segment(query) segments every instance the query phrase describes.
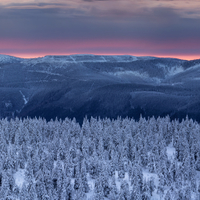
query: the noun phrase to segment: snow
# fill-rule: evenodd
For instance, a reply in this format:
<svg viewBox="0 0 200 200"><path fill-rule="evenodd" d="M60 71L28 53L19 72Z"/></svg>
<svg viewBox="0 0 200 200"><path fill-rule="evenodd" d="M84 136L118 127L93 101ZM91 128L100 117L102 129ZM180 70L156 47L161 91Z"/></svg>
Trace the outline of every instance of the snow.
<svg viewBox="0 0 200 200"><path fill-rule="evenodd" d="M127 173L126 171L124 180L128 183L129 187L129 191L133 190L132 189L131 183L128 172Z"/></svg>
<svg viewBox="0 0 200 200"><path fill-rule="evenodd" d="M71 55L70 58L72 58L74 62L130 62L138 60L138 58L137 57L128 55L110 56L100 55L102 56L97 55L87 54L74 54L76 55Z"/></svg>
<svg viewBox="0 0 200 200"><path fill-rule="evenodd" d="M131 185L131 181L129 180L129 176L127 172L125 173L125 177L122 179L121 180L118 176L118 171L115 171L115 180L116 186L118 190L119 191L120 191L121 185L124 180L128 183L130 192L132 188ZM90 189L89 193L87 193L87 199L93 199L94 195L95 184L95 180L90 177L89 172L87 175L88 184ZM73 182L72 185L74 184Z"/></svg>
<svg viewBox="0 0 200 200"><path fill-rule="evenodd" d="M157 84L160 84L162 80L162 79L155 77L150 79Z"/></svg>
<svg viewBox="0 0 200 200"><path fill-rule="evenodd" d="M197 64L191 67L186 69L185 71L188 71L200 68L200 64Z"/></svg>
<svg viewBox="0 0 200 200"><path fill-rule="evenodd" d="M151 95L151 97L159 95L164 95L164 93L157 91L145 91L145 94L144 91L133 91L135 92L130 92L130 93L132 97L133 98L138 97L135 95L139 95L144 94L144 99L145 97L145 95Z"/></svg>
<svg viewBox="0 0 200 200"><path fill-rule="evenodd" d="M154 183L156 187L157 188L158 188L159 184L159 179L158 175L154 173L150 173L148 170L144 169L143 170L143 178L144 180L148 180L153 179L154 181ZM152 194L151 200L158 200L162 199L160 195L158 194L157 193L157 189L156 189L155 190Z"/></svg>
<svg viewBox="0 0 200 200"><path fill-rule="evenodd" d="M143 60L149 60L156 59L156 57L148 56L142 56L138 57L138 59Z"/></svg>
<svg viewBox="0 0 200 200"><path fill-rule="evenodd" d="M87 198L88 200L91 199L92 200L93 199L95 184L95 180L90 177L89 173L87 173L88 184L90 189L89 193L87 193Z"/></svg>
<svg viewBox="0 0 200 200"><path fill-rule="evenodd" d="M33 72L33 73L37 72L38 73L42 73L50 75L58 76L62 76L62 75L57 73L53 73L48 71L34 70L28 70L28 72Z"/></svg>
<svg viewBox="0 0 200 200"><path fill-rule="evenodd" d="M169 160L174 159L176 151L174 147L167 147L167 155Z"/></svg>
<svg viewBox="0 0 200 200"><path fill-rule="evenodd" d="M4 55L0 54L0 63L11 63L15 60L18 61L21 59L19 58L7 55Z"/></svg>
<svg viewBox="0 0 200 200"><path fill-rule="evenodd" d="M120 189L121 183L121 182L118 178L118 171L115 171L115 180L116 186L119 192Z"/></svg>
<svg viewBox="0 0 200 200"><path fill-rule="evenodd" d="M183 82L175 82L177 83L172 83L171 86L179 85L183 85Z"/></svg>
<svg viewBox="0 0 200 200"><path fill-rule="evenodd" d="M142 73L137 71L119 71L115 72L110 72L107 74L113 75L118 77L129 76L134 76L139 77L145 79L149 77L150 76L146 73Z"/></svg>
<svg viewBox="0 0 200 200"><path fill-rule="evenodd" d="M157 187L159 184L159 179L157 174L155 173L150 173L148 170L144 169L143 172L143 179L146 180L144 179L149 180L152 178L154 179L154 183Z"/></svg>
<svg viewBox="0 0 200 200"><path fill-rule="evenodd" d="M159 194L156 194L158 193L154 191L152 194L151 200L162 200L162 199Z"/></svg>
<svg viewBox="0 0 200 200"><path fill-rule="evenodd" d="M104 61L106 62L106 60L104 56L101 56Z"/></svg>
<svg viewBox="0 0 200 200"><path fill-rule="evenodd" d="M103 55L101 56L89 54L74 54L76 55L62 56L50 56L52 55L37 58L31 59L25 59L21 62L27 65L35 65L39 63L45 63L56 64L56 66L57 68L59 63L61 67L62 66L67 63L73 63L92 62L130 62L138 60L138 58L134 56L123 55L119 56L105 56Z"/></svg>
<svg viewBox="0 0 200 200"><path fill-rule="evenodd" d="M28 102L28 100L25 96L21 91L22 90L19 91L23 98L25 106Z"/></svg>
<svg viewBox="0 0 200 200"><path fill-rule="evenodd" d="M166 152L169 160L174 159L175 158L176 150L173 146L173 145L172 141L166 148Z"/></svg>
<svg viewBox="0 0 200 200"><path fill-rule="evenodd" d="M119 62L128 62L137 61L138 59L138 58L134 56L129 56L126 55L122 56L114 56L115 60Z"/></svg>
<svg viewBox="0 0 200 200"><path fill-rule="evenodd" d="M23 169L19 169L14 175L15 184L20 188L21 191L23 185L25 181L25 170Z"/></svg>
<svg viewBox="0 0 200 200"><path fill-rule="evenodd" d="M5 104L6 108L12 107L12 103L10 102L6 102Z"/></svg>
<svg viewBox="0 0 200 200"><path fill-rule="evenodd" d="M69 57L73 60L72 61L76 62L74 58L72 57L74 56L71 56Z"/></svg>
<svg viewBox="0 0 200 200"><path fill-rule="evenodd" d="M167 73L171 76L184 72L184 71L183 67L179 66L181 67L174 67L169 69L169 73Z"/></svg>
<svg viewBox="0 0 200 200"><path fill-rule="evenodd" d="M176 66L170 67L163 64L159 64L161 63L157 64L157 67L163 69L167 77L168 76L173 76L179 73L180 73L184 72L184 68L181 66Z"/></svg>
<svg viewBox="0 0 200 200"><path fill-rule="evenodd" d="M70 126L75 126L74 122L70 121L70 119L63 123L62 121L57 121L55 125L54 122L49 122L43 121L43 123L36 119L32 120L28 119L20 122L20 128L16 130L16 125L19 125L19 120L12 121L11 127L8 120L7 122L3 121L1 123L1 131L3 135L5 129L5 135L9 129L9 131L15 133L15 136L17 136L21 133L27 134L24 140L25 149L22 149L23 150L29 149L31 153L26 155L29 156L33 153L32 157L37 155L39 159L36 161L41 165L46 157L46 156L40 154L40 147L43 148L44 153L47 155L48 153L57 151L58 153L61 144L52 147L50 142L54 142L51 138L47 138L46 134L44 134L44 138L39 137L42 135L36 134L39 139L35 141L40 144L38 145L31 146L31 142L30 137L33 132L34 127L49 132L52 130L52 135L58 131L56 130L71 130L77 131L77 129L70 129ZM118 191L120 191L122 182L125 181L129 184L128 188L131 194L133 190L133 186L131 184L130 178L127 170L135 170L135 167L138 167L142 171L144 183L146 179L146 181L153 180L154 185L155 185L152 197L148 198L152 200L164 199L167 193L171 188L177 192L181 190L184 191L188 185L191 190L193 186L191 181L197 181L197 189L199 184L200 172L197 170L195 177L190 177L193 179L184 180L184 176L179 176L182 183L181 185L176 185L177 179L174 182L174 179L167 179L168 175L171 175L170 171L166 170L164 177L165 179L170 181L169 184L162 185L161 182L159 184L160 171L158 167L157 169L157 165L164 163L159 161L160 155L158 151L155 151L155 156L157 156L159 160L155 159L156 169L154 173L150 173L147 166L135 165L137 163L130 161L130 166L127 161L121 161L121 159L117 162L124 162L119 164L123 164L125 175L123 179L119 177L121 171L115 171L114 177L109 175L109 171L102 176L107 178L108 184L112 184L114 180ZM156 127L156 122L140 120L139 122L133 121L124 121L123 120L124 124L119 122L118 118L118 125L117 129L111 130L107 132L108 129L105 126L106 134L113 134L113 131L118 130L122 134L127 130L126 123L132 126L134 133L134 139L137 134L141 134L141 132L146 131L146 127L150 125L150 130L155 130L151 127ZM29 158L22 158L25 163L25 169L12 170L13 174L14 183L16 184L16 189L23 190L23 185L30 186L30 184L34 184L35 187L38 180L38 175L46 174L44 169L40 169L42 174L33 173L34 176L31 181L25 177L27 167L27 163L24 161ZM191 138L196 141L199 142L198 134L194 134L199 130L199 124L195 124L191 120L191 126L187 126L189 121L186 121L186 123L178 124L180 122L174 123L170 122L168 123L172 123L172 132L166 132L166 138L172 134L172 139L177 134L182 134L186 130L185 127L190 127L191 129L187 130L192 134ZM15 140L13 145L12 138L8 140L7 154L5 154L5 160L7 155L7 157L14 158L9 156L17 155L17 159L25 155L23 151L14 152L21 148L21 144L16 140ZM85 158L87 158L89 163L88 170L93 161L97 167L98 166L98 170L105 170L112 169L108 160L99 160L102 162L97 163L96 155L91 156L84 154ZM102 173L97 173L93 177L88 171L87 178L90 190L87 194L87 199L93 200L95 193L95 179L100 177ZM47 173L53 178L55 167L61 164L64 173L60 173L60 178L66 175L65 171L68 166L68 162L71 158L67 156L64 161L54 161L53 166L49 165L52 169ZM173 145L173 140L167 147L164 146L160 147L167 151L166 152L169 160L175 155L175 149ZM179 168L175 164L175 172L181 170L181 174L186 170L190 171L191 166L184 163L184 167ZM72 149L75 146L66 146L69 145L74 145L74 141L76 144L76 141L72 140L71 144L67 142L63 142L66 148ZM155 143L151 145L152 149L160 140L159 134L158 137L154 137L156 141L153 140L148 142ZM161 118L157 121L159 128L162 124L166 123L166 119ZM125 138L118 137L120 142L124 141L122 139L126 140L131 138L132 133L129 137L126 133L124 136ZM91 125L86 130L90 131L92 127L97 127L97 122L91 121ZM74 187L74 182L76 178L71 174L69 177L71 181L71 186ZM90 147L91 137L85 134L83 140L86 139ZM62 140L64 135L58 134L58 138L56 138L57 141ZM190 199L195 199L195 192L192 190L192 194ZM151 136L155 136L155 133L150 131L149 134L150 138L154 138ZM121 153L121 148L118 148L116 152L117 154ZM168 162L166 157L165 161L169 164L169 169L173 166ZM163 194L161 191L159 194L159 186L161 186L163 190ZM114 122L109 121L108 126L112 126ZM5 165L4 171L6 174L7 167L10 165ZM33 127L33 129L27 132L26 126L27 128ZM2 136L2 141L5 142L7 138ZM80 177L79 171L75 171L77 176ZM47 144L40 142L40 140L49 142ZM42 178L41 181L46 185L45 179ZM177 141L177 147L181 142L183 141ZM33 168L35 165L35 159L33 159ZM52 194L55 190L51 191L53 192L48 192L48 195ZM175 163L179 160L175 157ZM78 148L76 152L81 152ZM175 197L171 196L171 199L175 199ZM103 138L97 138L99 141ZM147 152L150 155L151 150ZM107 198L102 198L103 200L107 200ZM103 135L101 131L99 135ZM165 141L165 137L162 137L164 141ZM73 154L69 153L70 157ZM114 160L115 162L114 157L110 157ZM104 167L103 164L108 165ZM174 194L170 191L172 196ZM102 164L97 166L98 163ZM140 128L144 126L144 129ZM138 175L135 172L134 175ZM16 195L13 192L12 195ZM10 198L16 198L11 196ZM22 153L19 157L20 152ZM178 127L181 129L176 129ZM193 131L193 126L195 128ZM140 158L138 156L138 161ZM67 166L64 166L65 163ZM17 196L20 197L20 194ZM102 124L101 122L98 124ZM56 128L52 127L56 126ZM51 185L49 188L51 189ZM27 189L29 190L29 186ZM82 131L81 129L78 130Z"/></svg>

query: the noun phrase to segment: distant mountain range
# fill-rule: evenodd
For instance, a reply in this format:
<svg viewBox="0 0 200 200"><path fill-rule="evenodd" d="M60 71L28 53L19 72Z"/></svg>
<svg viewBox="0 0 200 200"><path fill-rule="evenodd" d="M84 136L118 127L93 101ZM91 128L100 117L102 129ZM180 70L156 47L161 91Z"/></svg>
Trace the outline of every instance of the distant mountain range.
<svg viewBox="0 0 200 200"><path fill-rule="evenodd" d="M169 115L172 119L176 118L183 119L186 115L200 122L200 60L187 61L183 60L168 58L145 57L123 56L72 55L70 56L46 56L41 58L29 59L18 58L4 55L0 55L0 117L42 117L48 120L58 118L75 117L80 123L85 116L118 118L118 116L139 118L140 114L145 117Z"/></svg>

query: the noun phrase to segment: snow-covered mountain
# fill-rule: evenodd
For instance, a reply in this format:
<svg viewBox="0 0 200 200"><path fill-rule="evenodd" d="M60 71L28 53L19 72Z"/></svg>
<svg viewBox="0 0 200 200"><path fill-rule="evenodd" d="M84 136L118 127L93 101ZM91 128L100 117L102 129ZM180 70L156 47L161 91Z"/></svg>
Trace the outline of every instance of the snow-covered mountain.
<svg viewBox="0 0 200 200"><path fill-rule="evenodd" d="M35 64L44 62L49 63L71 63L90 62L130 62L138 60L138 58L134 56L125 55L121 56L102 56L94 55L88 54L90 55L84 54L74 54L76 55L64 56L54 56L48 55L50 56L41 57L33 59L30 59L23 61L27 64ZM144 59L146 58L142 58L140 59Z"/></svg>
<svg viewBox="0 0 200 200"><path fill-rule="evenodd" d="M200 120L199 112L200 110L199 94L200 84L200 60L187 61L183 60L166 58L146 57L138 57L126 55L122 56L77 55L63 56L48 56L32 59L24 59L8 56L0 55L0 112L2 117L8 117L19 116L23 117L30 116L40 116L48 119L57 117L59 118L76 117L80 122L85 115L90 116L112 117L123 116L121 117L131 116L137 118L142 114L144 116L163 116L168 114L173 118L181 118L188 114L195 119Z"/></svg>
<svg viewBox="0 0 200 200"><path fill-rule="evenodd" d="M23 59L11 56L7 55L4 55L0 54L0 64L5 63L12 63L22 61Z"/></svg>

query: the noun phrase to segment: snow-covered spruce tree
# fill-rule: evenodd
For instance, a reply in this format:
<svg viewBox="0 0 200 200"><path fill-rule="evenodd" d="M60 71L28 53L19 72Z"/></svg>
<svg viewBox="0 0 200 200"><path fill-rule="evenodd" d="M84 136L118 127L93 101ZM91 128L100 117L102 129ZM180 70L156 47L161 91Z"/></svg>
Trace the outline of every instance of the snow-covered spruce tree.
<svg viewBox="0 0 200 200"><path fill-rule="evenodd" d="M85 160L82 160L81 165L81 170L80 168L81 172L80 170L82 184L83 186L83 191L84 193L88 193L90 189L89 188L87 176L86 167Z"/></svg>
<svg viewBox="0 0 200 200"><path fill-rule="evenodd" d="M151 152L149 152L148 158L148 162L147 167L150 173L155 173L156 171L155 159L155 155Z"/></svg>
<svg viewBox="0 0 200 200"><path fill-rule="evenodd" d="M151 198L152 194L151 195L149 180L148 183L145 179L143 182L142 197L142 199L147 200L149 200Z"/></svg>
<svg viewBox="0 0 200 200"><path fill-rule="evenodd" d="M95 200L98 199L99 200L104 198L103 187L102 183L102 179L101 178L97 178L96 180L95 178L95 186L94 190L95 196Z"/></svg>
<svg viewBox="0 0 200 200"><path fill-rule="evenodd" d="M24 200L28 199L28 195L29 196L27 188L25 182L23 185L19 196L20 200Z"/></svg>
<svg viewBox="0 0 200 200"><path fill-rule="evenodd" d="M108 195L108 199L113 200L120 198L119 197L119 192L116 185L115 177L114 176L111 178L110 185L110 191Z"/></svg>
<svg viewBox="0 0 200 200"><path fill-rule="evenodd" d="M125 181L123 181L121 185L119 197L120 200L131 200L131 196L128 183Z"/></svg>
<svg viewBox="0 0 200 200"><path fill-rule="evenodd" d="M153 199L157 198L164 199L193 199L198 198L199 194L198 172L200 168L200 145L200 127L198 123L188 119L179 122L178 120L170 121L169 117L163 118L150 118L147 120L141 117L138 122L128 118L124 119L118 118L117 120L92 118L91 120L85 119L81 127L75 120L71 120L67 118L63 121L59 120L52 120L48 122L43 119L17 119L9 121L5 119L0 120L0 194L2 199L61 199L71 200L80 199L99 199L103 200L126 199Z"/></svg>
<svg viewBox="0 0 200 200"><path fill-rule="evenodd" d="M172 199L171 196L170 191L168 190L164 198L164 200L171 200Z"/></svg>

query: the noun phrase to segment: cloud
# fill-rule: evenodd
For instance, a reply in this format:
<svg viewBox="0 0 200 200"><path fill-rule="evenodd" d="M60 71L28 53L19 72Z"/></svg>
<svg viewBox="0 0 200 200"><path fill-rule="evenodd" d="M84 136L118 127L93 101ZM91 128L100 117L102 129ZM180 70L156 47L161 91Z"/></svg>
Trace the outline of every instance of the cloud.
<svg viewBox="0 0 200 200"><path fill-rule="evenodd" d="M112 0L81 0L84 2L91 2L104 1L114 1Z"/></svg>
<svg viewBox="0 0 200 200"><path fill-rule="evenodd" d="M117 17L119 16L124 18L125 17L150 14L149 13L158 7L157 11L166 8L174 10L179 16L187 18L200 18L200 1L194 0L189 2L185 0L167 0L163 1L155 0L141 0L137 1L133 0L67 0L69 1L61 0L56 1L50 0L25 0L17 3L13 0L1 0L0 3L6 9L34 9L38 9L59 8L67 10L69 9L73 9L77 11L76 13L81 12L88 16L106 17L110 16L111 17Z"/></svg>
<svg viewBox="0 0 200 200"><path fill-rule="evenodd" d="M146 47L150 52L150 45L154 46L154 52L159 51L164 52L164 47L168 48L167 44L178 44L175 46L180 46L179 51L183 53L184 45L192 52L200 53L199 49L194 46L200 43L200 20L198 7L194 8L193 4L186 8L184 1L177 1L179 6L172 4L176 1L150 1L145 0L135 1L118 0L120 1L108 0L97 1L78 0L58 1L55 3L52 1L24 1L20 4L8 0L9 4L0 6L0 41L28 41L39 44L42 41L62 41L68 41L64 44L69 44L69 41L73 41L72 47L75 41L81 42L86 41L101 41L105 45L110 40L114 40L118 45L122 41L129 41L132 46L125 45L124 49L126 48L133 52L134 50L135 41L139 42L136 44L142 44L140 50L139 46L135 46L135 51L141 52ZM115 51L120 50L120 46L115 46L112 42L109 52L115 48ZM0 43L0 49L4 48ZM106 50L101 47L102 51ZM96 47L93 47L93 52ZM78 49L78 45L75 47Z"/></svg>
<svg viewBox="0 0 200 200"><path fill-rule="evenodd" d="M111 10L102 12L103 18L98 11L93 8L88 11L87 9L63 8L58 8L48 8L38 9L34 8L24 9L8 9L0 8L0 25L1 29L0 34L0 38L19 38L39 40L44 39L70 39L68 40L77 39L110 39L114 38L119 40L124 39L128 39L151 40L159 42L173 40L173 41L186 39L190 38L199 40L200 25L200 19L182 18L174 9L168 8L155 8L147 10L144 9L142 13L137 11L125 13L125 10Z"/></svg>

